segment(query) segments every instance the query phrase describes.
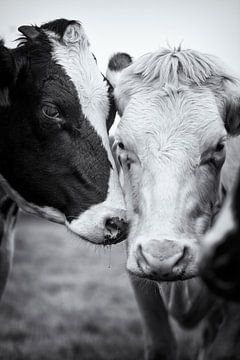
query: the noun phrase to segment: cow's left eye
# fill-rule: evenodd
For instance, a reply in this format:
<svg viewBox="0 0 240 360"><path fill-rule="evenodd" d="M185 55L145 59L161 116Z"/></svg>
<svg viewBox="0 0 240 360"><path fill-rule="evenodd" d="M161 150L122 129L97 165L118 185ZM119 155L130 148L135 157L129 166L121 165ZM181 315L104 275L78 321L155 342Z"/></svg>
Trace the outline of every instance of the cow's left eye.
<svg viewBox="0 0 240 360"><path fill-rule="evenodd" d="M217 145L215 149L216 152L222 152L224 150L225 146L225 142L221 141L217 144Z"/></svg>
<svg viewBox="0 0 240 360"><path fill-rule="evenodd" d="M119 142L118 145L120 149L124 150L125 148L124 144L121 142Z"/></svg>
<svg viewBox="0 0 240 360"><path fill-rule="evenodd" d="M43 114L48 118L55 119L60 119L60 113L58 109L55 105L51 104L52 105L43 105L42 110Z"/></svg>

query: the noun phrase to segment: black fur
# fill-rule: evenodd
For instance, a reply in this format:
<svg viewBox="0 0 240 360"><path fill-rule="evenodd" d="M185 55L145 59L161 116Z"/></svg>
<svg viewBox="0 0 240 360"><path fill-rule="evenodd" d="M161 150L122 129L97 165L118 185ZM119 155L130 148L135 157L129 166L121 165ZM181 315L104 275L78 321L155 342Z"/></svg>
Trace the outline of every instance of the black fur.
<svg viewBox="0 0 240 360"><path fill-rule="evenodd" d="M5 88L13 83L15 79L15 68L16 66L12 54L11 50L6 48L4 44L3 40L0 40L0 89L1 89Z"/></svg>
<svg viewBox="0 0 240 360"><path fill-rule="evenodd" d="M107 130L109 131L114 121L116 114L116 107L114 98L113 94L113 90L114 90L112 86L106 77L103 74L104 81L106 81L108 85L108 91L109 105L110 103L109 109L108 116L106 124L107 124Z"/></svg>
<svg viewBox="0 0 240 360"><path fill-rule="evenodd" d="M64 19L59 19L52 21L45 24L41 26L41 29L52 31L59 35L62 38L65 32L67 27L70 25L78 24L80 23L72 19L71 21Z"/></svg>
<svg viewBox="0 0 240 360"><path fill-rule="evenodd" d="M132 62L132 58L129 54L125 53L117 53L113 55L109 62L108 67L111 71L118 71L123 69L129 66Z"/></svg>
<svg viewBox="0 0 240 360"><path fill-rule="evenodd" d="M68 219L73 219L92 205L102 202L106 199L111 166L100 138L88 120L84 117L75 87L61 67L51 57L51 45L46 35L41 30L36 40L26 38L12 53L1 44L0 53L1 71L5 74L0 87L7 86L9 101L8 106L0 106L1 127L0 138L0 172L15 190L28 201L40 206L49 206L57 209L64 213ZM40 29L48 29L56 32L62 36L67 26L76 22L60 19L44 25ZM52 104L59 109L60 121L47 118L42 111L44 104Z"/></svg>

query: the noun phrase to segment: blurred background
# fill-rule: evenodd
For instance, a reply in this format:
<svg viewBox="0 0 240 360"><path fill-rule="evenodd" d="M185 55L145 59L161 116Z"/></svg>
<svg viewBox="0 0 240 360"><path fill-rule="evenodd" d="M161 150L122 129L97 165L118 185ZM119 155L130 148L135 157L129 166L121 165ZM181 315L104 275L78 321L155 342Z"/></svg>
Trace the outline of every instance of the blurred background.
<svg viewBox="0 0 240 360"><path fill-rule="evenodd" d="M111 248L102 248L80 242L71 236L63 227L32 217L22 215L18 222L16 240L16 251L13 271L0 308L0 359L7 360L128 360L143 359L143 345L140 318L133 294L125 269L125 244L120 244ZM161 46L174 46L182 42L182 48L193 48L219 56L234 72L239 73L240 43L240 0L155 0L122 0L117 2L109 0L89 0L85 1L63 0L0 0L0 36L4 38L9 48L17 45L14 41L19 35L17 31L18 26L26 24L39 24L61 17L80 20L84 26L101 69L105 73L109 56L116 51L125 51L136 57L146 52L157 50Z"/></svg>
<svg viewBox="0 0 240 360"><path fill-rule="evenodd" d="M30 216L21 216L18 222L16 241L16 250L13 271L0 307L0 360L104 360L111 359L122 360L127 359L142 359L142 343L139 316L132 291L125 270L125 243L106 248L89 245L72 238L65 228Z"/></svg>

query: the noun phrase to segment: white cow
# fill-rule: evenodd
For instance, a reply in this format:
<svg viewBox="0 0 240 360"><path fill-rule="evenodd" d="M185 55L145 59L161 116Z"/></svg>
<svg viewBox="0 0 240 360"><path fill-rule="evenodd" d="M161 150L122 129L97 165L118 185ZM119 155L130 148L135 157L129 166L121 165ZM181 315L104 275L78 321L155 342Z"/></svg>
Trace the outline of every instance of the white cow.
<svg viewBox="0 0 240 360"><path fill-rule="evenodd" d="M125 54L116 54L109 62L108 77L115 86L114 94L121 120L116 133L115 142L115 152L121 166L121 177L132 223L128 238L128 254L127 267L132 276L132 280L139 305L143 315L146 337L146 359L166 359L171 360L182 359L201 360L240 359L239 337L240 331L240 321L239 308L216 298L208 290L198 277L198 263L202 238L213 222L222 204L226 186L223 182L223 168L231 136L238 134L240 127L239 94L236 79L213 57L193 50L169 49L162 49L157 52L144 55L132 63L130 57ZM228 172L226 177L231 178L232 174Z"/></svg>

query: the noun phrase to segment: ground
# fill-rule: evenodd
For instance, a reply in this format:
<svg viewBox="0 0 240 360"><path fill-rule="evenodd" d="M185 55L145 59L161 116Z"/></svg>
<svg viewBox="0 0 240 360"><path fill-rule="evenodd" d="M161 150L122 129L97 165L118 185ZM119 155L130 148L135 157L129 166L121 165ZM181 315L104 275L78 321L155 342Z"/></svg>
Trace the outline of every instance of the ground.
<svg viewBox="0 0 240 360"><path fill-rule="evenodd" d="M17 226L16 241L16 249L13 270L0 309L0 360L121 360L141 360L143 356L143 345L140 318L128 277L125 271L125 243L106 248L99 247L87 244L71 236L63 226L57 225L35 218L21 216Z"/></svg>

